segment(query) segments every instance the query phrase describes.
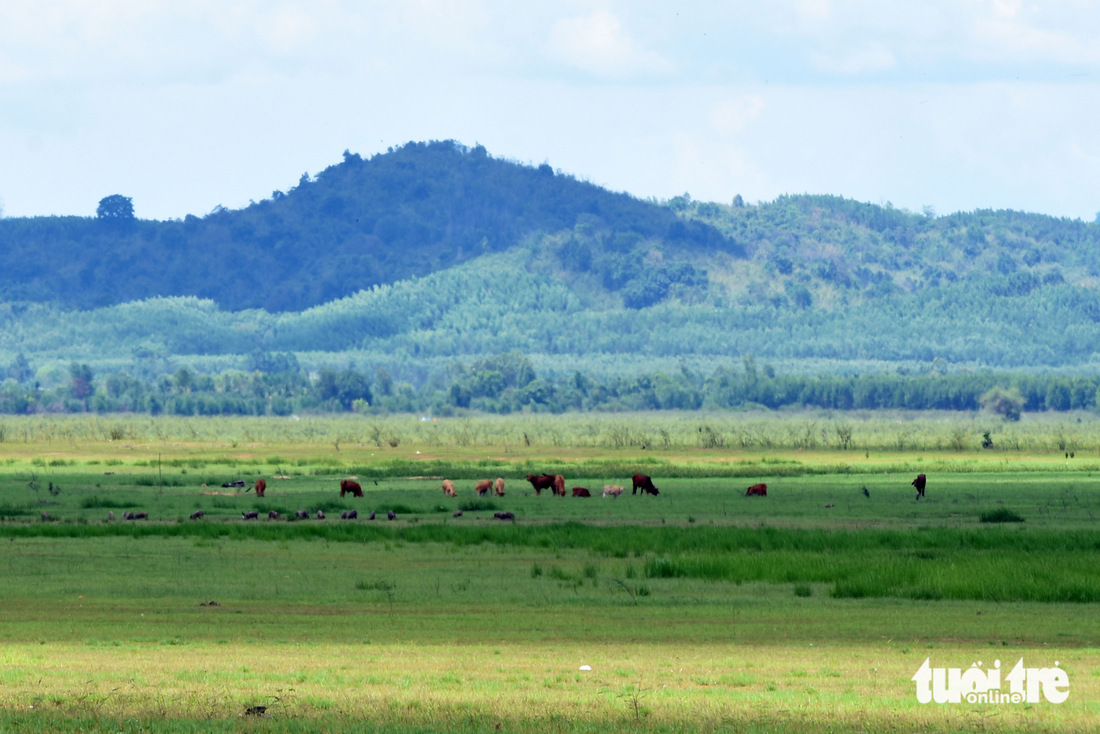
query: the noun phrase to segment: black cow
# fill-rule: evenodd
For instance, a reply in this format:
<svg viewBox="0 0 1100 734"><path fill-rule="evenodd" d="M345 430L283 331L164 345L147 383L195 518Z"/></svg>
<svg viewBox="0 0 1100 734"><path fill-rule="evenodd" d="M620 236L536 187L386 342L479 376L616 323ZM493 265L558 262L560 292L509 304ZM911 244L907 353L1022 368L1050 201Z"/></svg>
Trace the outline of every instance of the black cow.
<svg viewBox="0 0 1100 734"><path fill-rule="evenodd" d="M632 494L637 494L639 488L643 490L643 495L647 493L655 496L659 494L659 490L654 486L650 477L642 474L636 474L632 476L633 488Z"/></svg>
<svg viewBox="0 0 1100 734"><path fill-rule="evenodd" d="M925 496L926 478L926 474L920 473L911 484L916 488L917 492L916 500L919 500L920 498Z"/></svg>

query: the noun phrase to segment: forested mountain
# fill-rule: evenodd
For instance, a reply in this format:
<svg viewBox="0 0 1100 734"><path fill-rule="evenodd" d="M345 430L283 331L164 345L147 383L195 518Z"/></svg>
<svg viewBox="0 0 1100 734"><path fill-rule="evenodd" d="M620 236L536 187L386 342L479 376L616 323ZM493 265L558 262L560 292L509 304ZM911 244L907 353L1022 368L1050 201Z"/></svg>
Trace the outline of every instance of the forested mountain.
<svg viewBox="0 0 1100 734"><path fill-rule="evenodd" d="M0 300L48 302L83 309L159 296L196 296L213 300L223 309L263 308L273 312L302 310L376 285L428 274L488 253L505 251L533 233L587 228L607 233L610 248L624 258L616 289L632 281L630 254L642 245L660 245L672 253L721 251L743 257L743 249L705 222L685 222L666 207L607 190L553 171L547 163L534 168L491 157L481 146L470 149L447 142L415 143L366 159L346 151L342 162L311 178L305 174L294 188L237 211L219 208L204 217L162 222L133 219L132 210L112 208L128 197L109 196L96 218L56 217L0 220ZM689 264L655 269L659 277L691 280L696 277Z"/></svg>
<svg viewBox="0 0 1100 734"><path fill-rule="evenodd" d="M864 376L887 371L911 376L1006 370L1100 375L1100 224L1010 211L984 211L938 216L828 196L787 196L758 204L698 202L686 194L665 202L645 201L601 188L542 166L526 166L450 142L413 143L367 159L345 152L344 161L242 210L162 222L135 219L129 198L107 196L95 218L63 217L0 220L0 362L23 391L13 405L35 404L33 386L67 390L73 360L100 377L120 373L152 384L184 367L203 372L249 371L307 373L373 374L380 367L418 392L423 407L472 377L453 365L485 363L505 354L525 355L549 385L604 384L645 374L692 372L695 387L751 354L776 375ZM785 406L804 393L790 388L781 400L745 391L747 401ZM994 382L968 381L966 406ZM621 400L609 386L609 406L630 407L651 399ZM479 388L467 386L447 400L459 406L466 388L477 403ZM685 405L723 402L709 397L686 399ZM314 385L309 400L333 401ZM905 405L897 395L881 405ZM581 405L564 397L554 405ZM172 391L158 388L162 403Z"/></svg>

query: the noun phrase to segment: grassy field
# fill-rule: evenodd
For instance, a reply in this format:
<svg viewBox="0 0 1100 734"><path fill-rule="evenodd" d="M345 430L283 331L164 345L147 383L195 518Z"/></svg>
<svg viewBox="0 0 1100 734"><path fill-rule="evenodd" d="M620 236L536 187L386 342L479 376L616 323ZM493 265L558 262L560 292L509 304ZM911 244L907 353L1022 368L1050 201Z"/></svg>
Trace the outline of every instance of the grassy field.
<svg viewBox="0 0 1100 734"><path fill-rule="evenodd" d="M181 421L147 422L163 439L116 438L58 421L67 438L37 439L8 422L0 451L0 731L977 731L1086 731L1100 725L1100 467L1080 451L860 450L673 445L642 449L529 441L544 417L516 416L508 427L522 445L347 442L271 439L280 425L191 421L195 435L188 440ZM936 668L999 660L1009 668L1023 656L1028 666L1060 666L1071 678L1071 696L1066 703L920 705L910 679L927 657ZM634 470L653 475L660 496L578 499L535 496L521 476L546 469L567 475L567 487L627 484ZM506 477L505 498L476 498L472 480ZM268 480L267 498L219 486L228 480ZM366 496L338 498L338 478L359 476ZM927 498L917 502L909 483L918 470L929 474ZM329 520L287 521L296 509L325 510ZM460 497L447 500L438 487L442 476L456 478ZM149 512L148 521L106 520L127 510ZM746 485L767 482L768 498L745 498ZM981 522L1000 510L1021 522ZM493 520L494 510L515 513L515 523ZM361 519L341 522L338 512L352 507ZM240 512L254 509L265 519L244 522ZM268 707L263 718L244 714L257 704Z"/></svg>

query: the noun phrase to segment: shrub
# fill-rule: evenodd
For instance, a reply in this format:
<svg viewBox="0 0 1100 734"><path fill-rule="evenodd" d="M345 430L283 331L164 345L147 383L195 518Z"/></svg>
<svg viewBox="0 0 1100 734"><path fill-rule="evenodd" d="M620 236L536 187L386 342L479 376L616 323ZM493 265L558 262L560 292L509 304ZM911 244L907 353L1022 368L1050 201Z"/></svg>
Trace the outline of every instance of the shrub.
<svg viewBox="0 0 1100 734"><path fill-rule="evenodd" d="M998 509L981 513L979 522L986 523L1024 522L1026 520L1017 513L1006 508L998 508Z"/></svg>

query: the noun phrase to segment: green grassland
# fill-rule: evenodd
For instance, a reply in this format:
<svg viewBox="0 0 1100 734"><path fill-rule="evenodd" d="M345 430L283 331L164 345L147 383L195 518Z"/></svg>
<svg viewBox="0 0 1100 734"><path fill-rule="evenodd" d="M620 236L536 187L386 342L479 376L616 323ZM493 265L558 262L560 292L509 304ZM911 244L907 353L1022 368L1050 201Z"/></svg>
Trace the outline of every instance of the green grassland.
<svg viewBox="0 0 1100 734"><path fill-rule="evenodd" d="M1081 450L1028 452L699 447L680 441L653 448L601 446L551 416L486 420L475 441L417 441L411 430L394 446L353 439L372 430L368 421L318 427L314 440L276 437L286 422L142 420L143 433L112 441L77 419L55 421L52 433L9 423L0 455L0 731L974 731L1082 731L1096 728L1100 704L1100 467ZM920 706L909 679L927 656L935 667L967 667L978 660L1062 667L1071 677L1071 695L1066 704ZM536 496L522 476L545 468L594 493L590 499ZM474 479L506 477L505 497L477 498ZM652 474L660 496L629 496L632 472ZM338 479L351 475L364 484L364 498L338 497ZM219 485L263 476L268 496ZM917 502L909 483L918 470L929 474L927 497ZM329 520L291 521L296 509L325 510ZM629 486L619 500L597 496L606 482ZM767 498L745 498L745 486L766 481ZM106 520L127 510L148 512L147 521ZM804 418L780 418L764 427L777 434ZM619 416L588 424L605 433L627 420ZM459 498L444 498L441 477L455 478ZM674 424L651 422L647 430L677 435ZM1020 522L981 522L1000 509ZM265 717L243 715L255 704L268 706ZM522 437L517 443L484 440L494 434ZM493 520L495 510L515 513L515 522ZM359 510L356 522L337 518L349 507ZM241 512L255 509L262 519L243 522Z"/></svg>

